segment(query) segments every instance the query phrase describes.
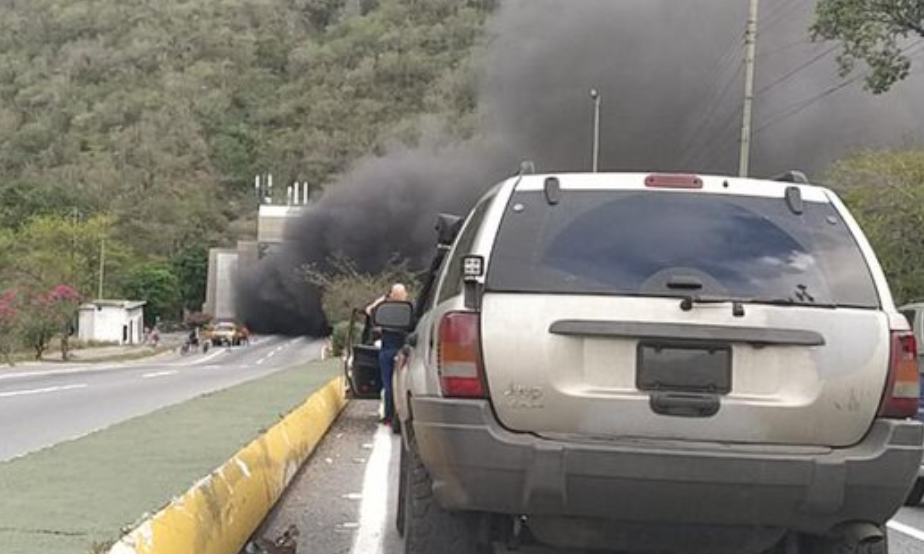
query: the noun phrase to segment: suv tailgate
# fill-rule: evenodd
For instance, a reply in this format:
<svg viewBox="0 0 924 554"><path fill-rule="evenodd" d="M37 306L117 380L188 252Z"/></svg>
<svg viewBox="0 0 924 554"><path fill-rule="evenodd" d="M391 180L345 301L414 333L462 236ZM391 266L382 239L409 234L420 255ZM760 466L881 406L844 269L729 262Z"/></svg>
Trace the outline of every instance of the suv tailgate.
<svg viewBox="0 0 924 554"><path fill-rule="evenodd" d="M730 304L707 305L684 313L677 299L651 299L586 296L549 296L493 293L485 296L482 315L483 355L494 408L501 422L510 429L552 435L577 435L588 438L637 437L751 443L844 446L858 442L868 430L879 404L889 358L889 336L884 314L876 311L747 305L744 318L733 317ZM643 346L697 345L689 337L702 337L699 329L719 338L697 343L730 349L728 391L721 375L696 375L692 380L660 378L660 386L640 375ZM702 417L659 414L653 409L651 399L657 391L715 396L719 403L717 414ZM747 328L788 332L762 342L736 332ZM564 333L551 331L560 322L583 322L597 325L573 325ZM822 336L824 345L797 344L799 337ZM674 365L670 370L694 372L695 368ZM724 339L716 327L731 330ZM626 329L642 329L635 337Z"/></svg>

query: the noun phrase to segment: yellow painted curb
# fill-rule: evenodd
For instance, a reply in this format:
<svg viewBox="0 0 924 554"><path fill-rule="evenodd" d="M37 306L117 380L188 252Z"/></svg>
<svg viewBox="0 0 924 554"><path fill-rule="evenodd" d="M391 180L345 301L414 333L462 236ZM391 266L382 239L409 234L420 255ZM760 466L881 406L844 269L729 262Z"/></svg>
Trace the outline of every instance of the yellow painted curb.
<svg viewBox="0 0 924 554"><path fill-rule="evenodd" d="M338 377L310 396L306 402L185 493L124 537L112 547L109 554L237 554L279 498L298 470L315 448L346 403L342 378Z"/></svg>

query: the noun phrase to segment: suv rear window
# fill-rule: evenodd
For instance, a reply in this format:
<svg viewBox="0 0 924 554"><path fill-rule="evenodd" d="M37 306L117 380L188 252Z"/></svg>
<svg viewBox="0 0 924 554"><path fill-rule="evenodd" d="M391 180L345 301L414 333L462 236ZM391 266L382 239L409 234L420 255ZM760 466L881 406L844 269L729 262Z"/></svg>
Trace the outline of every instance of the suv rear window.
<svg viewBox="0 0 924 554"><path fill-rule="evenodd" d="M682 296L693 294L750 301L877 308L880 302L869 269L850 231L832 204L805 201L803 215L794 214L783 199L664 191L607 191L566 191L558 205L549 205L541 192L516 192L508 205L489 265L487 288L494 291L550 293L577 293L652 296Z"/></svg>

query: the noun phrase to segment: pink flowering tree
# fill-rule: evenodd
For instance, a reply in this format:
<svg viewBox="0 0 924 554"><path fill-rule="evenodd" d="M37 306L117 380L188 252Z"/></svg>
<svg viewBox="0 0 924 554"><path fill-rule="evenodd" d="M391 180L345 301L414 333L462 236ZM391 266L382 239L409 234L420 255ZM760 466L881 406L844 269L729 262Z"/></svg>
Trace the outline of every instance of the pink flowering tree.
<svg viewBox="0 0 924 554"><path fill-rule="evenodd" d="M8 365L14 365L11 355L16 348L19 334L19 319L21 315L21 295L19 291L15 289L11 289L0 293L0 353Z"/></svg>
<svg viewBox="0 0 924 554"><path fill-rule="evenodd" d="M49 291L29 294L28 307L23 312L20 323L22 336L24 343L35 351L36 359L40 359L55 336L60 335L62 358L66 360L69 354L69 339L71 332L71 324L79 306L80 294L70 285L62 284L54 286Z"/></svg>

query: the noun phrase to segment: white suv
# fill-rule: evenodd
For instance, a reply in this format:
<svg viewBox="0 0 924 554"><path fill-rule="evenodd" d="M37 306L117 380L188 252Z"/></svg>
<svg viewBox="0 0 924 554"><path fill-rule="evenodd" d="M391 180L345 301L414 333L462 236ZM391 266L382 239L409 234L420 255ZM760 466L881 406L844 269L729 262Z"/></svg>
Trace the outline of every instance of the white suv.
<svg viewBox="0 0 924 554"><path fill-rule="evenodd" d="M918 343L924 343L924 302L919 301L902 306L897 309L907 318L912 328L915 338ZM906 501L906 505L911 506L919 506L924 499L924 461L922 461L917 480ZM924 421L924 378L922 378L920 393L920 401L918 415L919 421ZM918 360L918 365L919 373L924 374L924 360L922 360L922 353L919 351Z"/></svg>
<svg viewBox="0 0 924 554"><path fill-rule="evenodd" d="M896 310L882 270L860 229L833 191L806 184L794 174L778 181L672 174L561 174L517 176L491 189L470 213L444 259L438 258L415 315L408 304L387 303L374 314L378 325L411 330L406 363L395 373L395 400L404 432L398 523L409 554L488 552L493 543L648 552L720 553L887 553L884 523L897 511L910 490L922 458L924 427L917 421L918 381L915 340L904 317Z"/></svg>

